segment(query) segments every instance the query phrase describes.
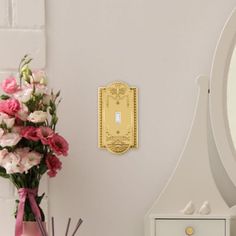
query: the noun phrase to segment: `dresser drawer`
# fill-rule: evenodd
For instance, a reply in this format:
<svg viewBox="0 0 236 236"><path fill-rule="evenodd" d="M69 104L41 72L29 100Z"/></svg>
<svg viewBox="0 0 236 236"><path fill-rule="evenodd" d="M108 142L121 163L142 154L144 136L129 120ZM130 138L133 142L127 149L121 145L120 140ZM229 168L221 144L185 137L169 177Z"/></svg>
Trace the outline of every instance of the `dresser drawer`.
<svg viewBox="0 0 236 236"><path fill-rule="evenodd" d="M225 220L223 219L202 220L194 219L157 219L156 222L156 236L184 236L188 235L201 236L225 236L226 228L225 224L226 224Z"/></svg>

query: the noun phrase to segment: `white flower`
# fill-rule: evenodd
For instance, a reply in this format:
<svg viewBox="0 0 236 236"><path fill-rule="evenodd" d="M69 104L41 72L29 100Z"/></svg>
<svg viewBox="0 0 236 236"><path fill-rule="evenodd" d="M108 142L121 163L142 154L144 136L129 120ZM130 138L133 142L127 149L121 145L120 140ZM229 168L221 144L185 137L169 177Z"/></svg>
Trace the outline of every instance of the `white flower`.
<svg viewBox="0 0 236 236"><path fill-rule="evenodd" d="M3 136L4 132L4 131L1 127L0 129L0 138Z"/></svg>
<svg viewBox="0 0 236 236"><path fill-rule="evenodd" d="M27 153L23 150L21 154L20 153L21 159L21 164L24 172L26 172L31 168L34 166L38 165L40 163L42 156L40 153L33 151ZM17 151L18 153L20 152L18 151Z"/></svg>
<svg viewBox="0 0 236 236"><path fill-rule="evenodd" d="M9 118L9 117L6 113L0 112L0 124L2 124L3 119Z"/></svg>
<svg viewBox="0 0 236 236"><path fill-rule="evenodd" d="M26 87L21 90L15 93L14 96L15 98L22 102L24 102L24 103L29 101L33 92L33 89L29 87Z"/></svg>
<svg viewBox="0 0 236 236"><path fill-rule="evenodd" d="M47 112L45 112L38 110L40 111L35 111L28 116L28 120L34 123L41 123L46 121L47 117Z"/></svg>
<svg viewBox="0 0 236 236"><path fill-rule="evenodd" d="M10 152L5 156L4 161L3 167L6 169L7 174L19 173L23 173L23 171L22 167L20 163L21 160L19 156L12 152Z"/></svg>
<svg viewBox="0 0 236 236"><path fill-rule="evenodd" d="M49 105L51 100L52 100L52 99L51 95L45 94L43 97L43 104L45 105Z"/></svg>
<svg viewBox="0 0 236 236"><path fill-rule="evenodd" d="M6 162L5 158L8 153L8 150L7 149L3 149L1 150L0 151L0 166L3 166Z"/></svg>
<svg viewBox="0 0 236 236"><path fill-rule="evenodd" d="M40 153L34 151L30 151L30 149L28 148L19 148L14 152L10 152L9 153L7 149L0 150L0 166L4 167L6 170L7 174L20 173L26 172L26 174L28 170L34 166L38 165L40 163L42 156Z"/></svg>
<svg viewBox="0 0 236 236"><path fill-rule="evenodd" d="M28 108L25 104L21 104L21 108L20 109L17 113L16 116L23 121L26 121L28 117Z"/></svg>
<svg viewBox="0 0 236 236"><path fill-rule="evenodd" d="M23 127L21 126L13 126L11 130L12 133L16 133L20 134L21 132Z"/></svg>
<svg viewBox="0 0 236 236"><path fill-rule="evenodd" d="M0 145L1 147L14 146L21 140L21 136L17 133L7 133L3 135L2 136L0 139Z"/></svg>
<svg viewBox="0 0 236 236"><path fill-rule="evenodd" d="M37 84L35 85L35 89L34 93L37 95L42 95L46 93L48 89L45 85Z"/></svg>
<svg viewBox="0 0 236 236"><path fill-rule="evenodd" d="M3 121L6 125L8 129L11 129L13 126L15 122L15 118L4 118Z"/></svg>
<svg viewBox="0 0 236 236"><path fill-rule="evenodd" d="M41 70L36 70L38 71L34 71L33 74L33 82L36 83L45 84L46 86L46 76L45 72Z"/></svg>

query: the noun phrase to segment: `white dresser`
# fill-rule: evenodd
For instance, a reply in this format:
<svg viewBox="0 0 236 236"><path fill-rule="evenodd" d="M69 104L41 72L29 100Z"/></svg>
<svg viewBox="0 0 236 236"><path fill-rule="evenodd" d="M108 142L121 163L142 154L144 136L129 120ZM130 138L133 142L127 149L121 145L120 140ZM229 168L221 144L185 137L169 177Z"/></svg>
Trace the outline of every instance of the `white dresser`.
<svg viewBox="0 0 236 236"><path fill-rule="evenodd" d="M218 189L216 178L216 173L220 178L223 171L218 171L223 167L227 174L226 178L222 179L229 188L229 191L236 187L236 127L235 123L236 111L235 103L236 67L236 7L227 22L223 30L215 52L210 79L206 76L201 76L198 78L199 92L195 113L191 128L185 145L179 161L174 171L167 184L148 212L145 217L145 236L236 236L236 206L224 199L226 189ZM221 160L216 166L214 162L217 157ZM222 164L221 168L217 166ZM231 139L235 136L235 140Z"/></svg>
<svg viewBox="0 0 236 236"><path fill-rule="evenodd" d="M189 236L193 235L198 236L225 236L226 234L226 219L172 219L168 218L170 219L156 219L155 226L156 236Z"/></svg>
<svg viewBox="0 0 236 236"><path fill-rule="evenodd" d="M232 236L236 236L236 224L235 220L236 212L236 207L229 207L224 200L216 185L212 174L209 160L208 139L208 133L210 129L208 121L208 113L209 109L208 104L208 78L203 76L198 79L199 91L199 95L194 119L190 133L179 162L174 172L162 192L146 215L145 220L145 236Z"/></svg>

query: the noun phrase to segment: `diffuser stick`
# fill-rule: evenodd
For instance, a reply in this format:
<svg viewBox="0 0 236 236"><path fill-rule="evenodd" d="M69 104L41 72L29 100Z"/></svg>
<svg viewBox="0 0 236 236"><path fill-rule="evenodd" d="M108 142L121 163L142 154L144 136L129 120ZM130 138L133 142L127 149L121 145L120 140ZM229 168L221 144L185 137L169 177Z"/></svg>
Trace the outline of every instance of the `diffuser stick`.
<svg viewBox="0 0 236 236"><path fill-rule="evenodd" d="M73 233L72 236L75 236L76 233L79 227L80 227L83 222L84 221L80 218Z"/></svg>
<svg viewBox="0 0 236 236"><path fill-rule="evenodd" d="M52 230L52 236L55 236L54 223L54 217L51 218Z"/></svg>
<svg viewBox="0 0 236 236"><path fill-rule="evenodd" d="M69 229L71 220L71 218L69 218L68 221L66 231L65 236L68 236Z"/></svg>
<svg viewBox="0 0 236 236"><path fill-rule="evenodd" d="M40 231L42 235L43 236L47 236L47 234L40 219L37 217L35 217L36 220L39 227Z"/></svg>

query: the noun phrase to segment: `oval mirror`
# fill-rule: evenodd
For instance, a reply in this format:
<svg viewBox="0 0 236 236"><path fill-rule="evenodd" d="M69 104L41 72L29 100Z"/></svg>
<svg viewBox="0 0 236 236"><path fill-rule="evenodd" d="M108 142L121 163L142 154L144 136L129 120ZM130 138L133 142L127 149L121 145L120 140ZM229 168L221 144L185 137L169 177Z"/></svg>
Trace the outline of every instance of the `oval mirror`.
<svg viewBox="0 0 236 236"><path fill-rule="evenodd" d="M236 10L234 10L223 30L215 52L211 73L210 94L210 116L213 133L216 144L222 163L234 185L236 186L236 115L236 46Z"/></svg>

